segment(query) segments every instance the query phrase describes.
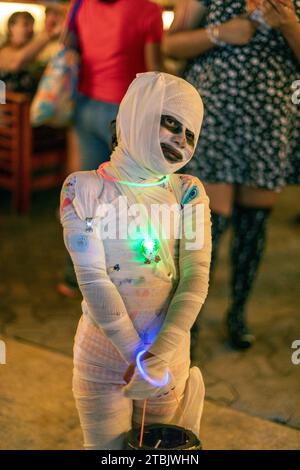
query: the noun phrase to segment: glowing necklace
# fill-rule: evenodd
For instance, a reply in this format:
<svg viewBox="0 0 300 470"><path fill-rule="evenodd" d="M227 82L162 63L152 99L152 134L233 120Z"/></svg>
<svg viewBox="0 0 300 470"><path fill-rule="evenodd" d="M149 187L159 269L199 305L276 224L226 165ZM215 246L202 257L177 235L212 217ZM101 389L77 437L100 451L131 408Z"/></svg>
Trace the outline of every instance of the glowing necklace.
<svg viewBox="0 0 300 470"><path fill-rule="evenodd" d="M99 166L98 171L101 176L108 180L129 186L136 186L145 187L156 186L160 185L168 180L168 175L162 176L164 177L155 182L149 183L138 183L126 181L118 180L118 179L108 175L104 172L104 167L107 162L105 162Z"/></svg>
<svg viewBox="0 0 300 470"><path fill-rule="evenodd" d="M147 238L142 240L140 244L139 249L142 254L144 258L144 264L151 264L151 262L159 263L162 260L158 253L159 248L160 244L158 240L152 240ZM110 181L117 182L129 186L138 186L143 187L156 186L161 184L168 180L168 176L167 175L155 182L151 183L137 183L119 180L116 178L106 174L104 170L104 166L108 163L106 161L99 166L98 171L101 176Z"/></svg>

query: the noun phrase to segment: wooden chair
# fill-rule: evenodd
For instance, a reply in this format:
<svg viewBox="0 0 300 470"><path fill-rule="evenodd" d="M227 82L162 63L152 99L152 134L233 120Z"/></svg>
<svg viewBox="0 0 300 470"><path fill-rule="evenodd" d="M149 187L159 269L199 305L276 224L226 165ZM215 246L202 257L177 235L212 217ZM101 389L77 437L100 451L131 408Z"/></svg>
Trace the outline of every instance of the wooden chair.
<svg viewBox="0 0 300 470"><path fill-rule="evenodd" d="M6 92L6 104L0 105L0 187L10 190L12 194L12 206L20 213L28 212L30 205L31 193L36 190L46 189L61 185L65 177L66 153L66 130L55 129L44 126L37 128L32 128L30 122L30 98L26 95L18 93Z"/></svg>
<svg viewBox="0 0 300 470"><path fill-rule="evenodd" d="M18 208L19 200L20 170L22 147L22 138L20 134L22 127L22 120L24 104L27 100L27 96L21 94L7 93L6 104L1 104L0 107L0 187L11 191L12 195L12 204L14 208Z"/></svg>

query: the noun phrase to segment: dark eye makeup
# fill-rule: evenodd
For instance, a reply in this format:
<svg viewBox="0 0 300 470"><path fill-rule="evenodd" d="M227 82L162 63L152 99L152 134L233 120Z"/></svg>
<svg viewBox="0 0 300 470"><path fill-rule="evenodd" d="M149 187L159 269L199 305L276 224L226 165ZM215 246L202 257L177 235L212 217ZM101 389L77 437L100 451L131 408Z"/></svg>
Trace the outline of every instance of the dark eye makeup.
<svg viewBox="0 0 300 470"><path fill-rule="evenodd" d="M168 115L162 115L161 118L161 126L165 128L174 134L180 134L182 131L182 125L175 117ZM192 146L194 146L194 133L187 129L186 130L186 139L188 144Z"/></svg>

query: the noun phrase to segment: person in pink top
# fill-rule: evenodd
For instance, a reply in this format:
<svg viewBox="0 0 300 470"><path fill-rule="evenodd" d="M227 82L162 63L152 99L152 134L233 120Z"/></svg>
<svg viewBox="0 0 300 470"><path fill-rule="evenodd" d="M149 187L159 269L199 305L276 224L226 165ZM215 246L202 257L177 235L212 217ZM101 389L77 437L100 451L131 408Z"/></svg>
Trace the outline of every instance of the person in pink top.
<svg viewBox="0 0 300 470"><path fill-rule="evenodd" d="M161 69L160 50L160 44L163 30L161 8L156 4L147 0L82 0L75 23L81 56L81 66L79 84L79 93L75 116L75 126L79 139L81 158L81 170L90 170L98 167L100 163L107 160L110 153L111 123L116 117L119 105L129 85L135 77L137 73Z"/></svg>
<svg viewBox="0 0 300 470"><path fill-rule="evenodd" d="M75 112L74 124L79 146L79 169L84 171L96 169L100 163L107 161L111 152L111 142L113 131L113 123L116 118L120 102L137 73L161 70L161 62L160 45L163 33L162 12L158 5L148 0L83 0L76 15L75 28L81 56L81 67L79 81L79 92ZM72 263L68 256L67 266L64 277L64 281L57 286L58 291L64 296L73 297L77 295L77 282Z"/></svg>

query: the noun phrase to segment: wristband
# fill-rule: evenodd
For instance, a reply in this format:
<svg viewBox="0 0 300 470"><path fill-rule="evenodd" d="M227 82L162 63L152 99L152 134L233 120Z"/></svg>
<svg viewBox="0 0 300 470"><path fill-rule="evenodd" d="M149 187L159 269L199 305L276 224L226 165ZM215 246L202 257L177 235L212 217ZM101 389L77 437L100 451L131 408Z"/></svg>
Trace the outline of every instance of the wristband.
<svg viewBox="0 0 300 470"><path fill-rule="evenodd" d="M136 359L136 365L139 372L143 379L152 385L156 387L162 387L166 385L169 381L170 377L170 375L168 371L167 370L166 375L164 378L161 382L155 380L149 377L146 373L141 363L141 356L147 351L143 350L138 353Z"/></svg>
<svg viewBox="0 0 300 470"><path fill-rule="evenodd" d="M222 47L227 45L225 42L220 40L219 37L220 32L218 26L211 26L211 25L205 28L208 37L213 44L220 46L222 46Z"/></svg>

